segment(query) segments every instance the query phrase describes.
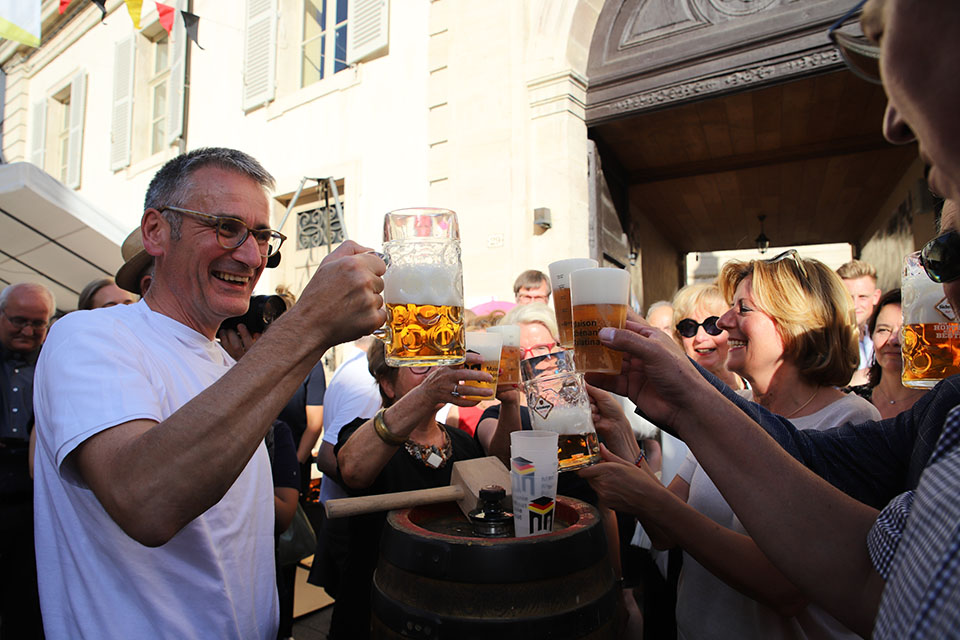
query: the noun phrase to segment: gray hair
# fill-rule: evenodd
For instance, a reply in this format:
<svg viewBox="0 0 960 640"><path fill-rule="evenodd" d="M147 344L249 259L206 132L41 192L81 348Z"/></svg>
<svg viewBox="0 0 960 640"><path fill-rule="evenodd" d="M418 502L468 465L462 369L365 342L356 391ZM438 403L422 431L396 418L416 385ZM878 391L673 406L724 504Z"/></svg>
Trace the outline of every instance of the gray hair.
<svg viewBox="0 0 960 640"><path fill-rule="evenodd" d="M539 302L535 302L527 305L518 305L511 309L498 323L503 325L512 324L523 324L540 323L546 327L555 340L559 340L559 334L554 311L544 304Z"/></svg>
<svg viewBox="0 0 960 640"><path fill-rule="evenodd" d="M0 292L0 311L5 311L10 295L15 292L20 291L38 293L45 296L49 302L50 314L51 318L56 311L56 302L55 297L51 290L43 284L27 282L9 285Z"/></svg>
<svg viewBox="0 0 960 640"><path fill-rule="evenodd" d="M672 311L673 307L672 302L664 300L653 302L647 309L646 315L648 318L651 313L660 308L669 307Z"/></svg>
<svg viewBox="0 0 960 640"><path fill-rule="evenodd" d="M239 150L217 147L203 147L171 159L155 174L147 190L144 203L144 210L152 208L158 210L171 227L171 232L174 239L180 239L181 217L161 209L167 206L183 206L190 194L193 184L191 177L194 172L206 166L212 166L242 174L253 180L267 191L275 189L275 181L272 175L253 157Z"/></svg>

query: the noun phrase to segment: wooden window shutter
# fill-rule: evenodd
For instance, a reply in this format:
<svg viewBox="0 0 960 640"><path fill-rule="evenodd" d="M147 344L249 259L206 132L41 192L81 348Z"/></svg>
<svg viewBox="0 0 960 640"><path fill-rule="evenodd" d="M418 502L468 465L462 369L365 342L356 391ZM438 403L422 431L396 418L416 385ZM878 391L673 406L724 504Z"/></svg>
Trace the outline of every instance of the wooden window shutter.
<svg viewBox="0 0 960 640"><path fill-rule="evenodd" d="M274 97L275 81L277 15L276 0L247 0L244 34L243 84L242 108L246 111L271 101Z"/></svg>
<svg viewBox="0 0 960 640"><path fill-rule="evenodd" d="M166 132L167 144L173 144L180 138L183 132L184 94L185 90L186 54L189 43L180 10L183 9L183 0L176 0L174 4L176 12L170 40L170 74L168 78Z"/></svg>
<svg viewBox="0 0 960 640"><path fill-rule="evenodd" d="M351 65L371 57L386 49L388 45L389 21L389 0L351 0L348 14L347 41L347 50L346 63Z"/></svg>
<svg viewBox="0 0 960 640"><path fill-rule="evenodd" d="M70 116L68 140L68 154L67 163L66 186L75 189L80 188L84 123L85 113L86 72L82 70L75 74L71 82L70 95Z"/></svg>
<svg viewBox="0 0 960 640"><path fill-rule="evenodd" d="M131 140L134 75L135 47L134 35L115 44L110 147L110 169L116 171L130 165L131 159Z"/></svg>
<svg viewBox="0 0 960 640"><path fill-rule="evenodd" d="M32 130L31 137L31 148L30 161L40 169L44 169L46 137L46 127L47 105L46 98L34 103L31 107Z"/></svg>

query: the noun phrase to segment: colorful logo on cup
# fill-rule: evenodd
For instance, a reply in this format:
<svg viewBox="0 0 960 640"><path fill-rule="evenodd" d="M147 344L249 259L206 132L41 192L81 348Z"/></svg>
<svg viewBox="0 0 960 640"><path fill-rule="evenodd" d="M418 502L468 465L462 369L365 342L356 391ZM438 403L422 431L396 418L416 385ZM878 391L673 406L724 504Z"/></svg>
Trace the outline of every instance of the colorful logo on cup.
<svg viewBox="0 0 960 640"><path fill-rule="evenodd" d="M528 491L532 493L535 489L535 474L536 468L532 461L526 459L518 456L511 460L512 471L520 477L521 484L519 490L524 492Z"/></svg>
<svg viewBox="0 0 960 640"><path fill-rule="evenodd" d="M554 499L548 496L543 496L528 503L529 519L529 534L541 531L552 531L555 503Z"/></svg>

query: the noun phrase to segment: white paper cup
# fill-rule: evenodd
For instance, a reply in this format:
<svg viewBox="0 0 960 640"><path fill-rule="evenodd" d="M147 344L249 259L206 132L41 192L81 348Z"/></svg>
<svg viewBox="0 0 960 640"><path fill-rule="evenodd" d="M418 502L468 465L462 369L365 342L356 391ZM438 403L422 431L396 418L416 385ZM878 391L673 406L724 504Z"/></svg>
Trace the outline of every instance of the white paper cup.
<svg viewBox="0 0 960 640"><path fill-rule="evenodd" d="M513 497L515 536L520 537L540 535L552 532L555 508L558 474L558 439L556 433L547 431L516 431L511 434L511 482Z"/></svg>

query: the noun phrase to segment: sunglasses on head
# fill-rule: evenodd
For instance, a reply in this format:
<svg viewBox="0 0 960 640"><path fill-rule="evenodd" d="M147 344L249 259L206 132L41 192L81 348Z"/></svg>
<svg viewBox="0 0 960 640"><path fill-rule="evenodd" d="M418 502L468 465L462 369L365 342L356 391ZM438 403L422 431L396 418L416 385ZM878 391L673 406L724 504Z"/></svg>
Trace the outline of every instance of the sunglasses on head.
<svg viewBox="0 0 960 640"><path fill-rule="evenodd" d="M924 246L920 253L920 262L929 278L938 283L949 282L960 278L960 235L955 231L950 231L931 240Z"/></svg>
<svg viewBox="0 0 960 640"><path fill-rule="evenodd" d="M692 338L697 334L699 327L703 327L704 331L711 336L716 336L724 331L716 325L720 317L717 316L709 316L701 324L692 319L686 318L677 323L676 328L677 332L684 338Z"/></svg>

